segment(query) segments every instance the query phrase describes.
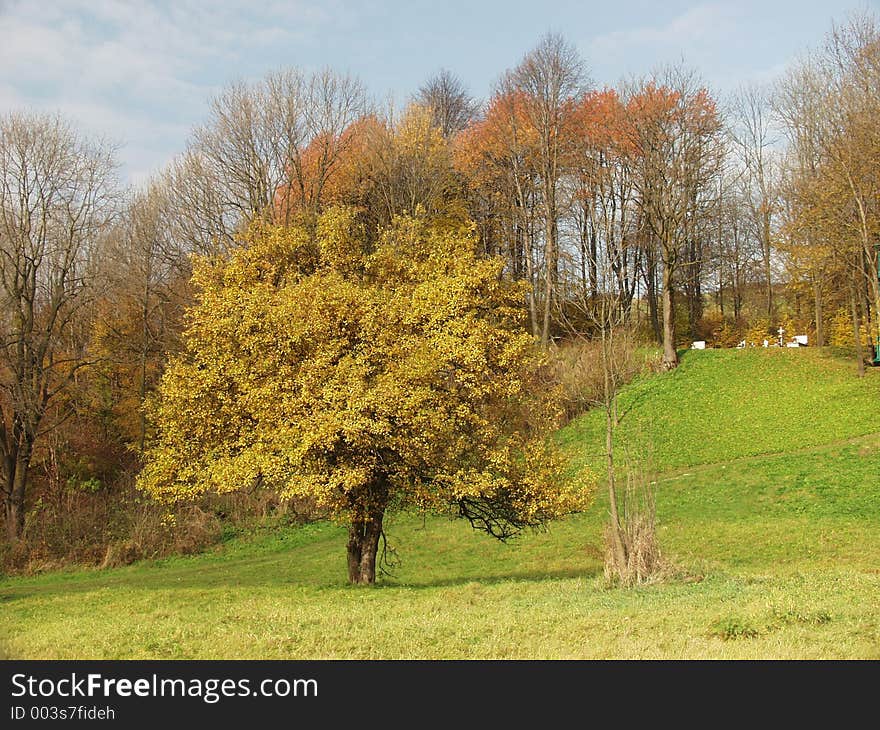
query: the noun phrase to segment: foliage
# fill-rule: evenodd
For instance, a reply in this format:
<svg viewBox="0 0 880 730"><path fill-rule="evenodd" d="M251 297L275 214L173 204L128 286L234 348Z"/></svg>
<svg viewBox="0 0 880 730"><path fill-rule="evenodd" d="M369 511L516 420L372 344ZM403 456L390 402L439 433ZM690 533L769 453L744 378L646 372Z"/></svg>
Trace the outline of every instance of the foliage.
<svg viewBox="0 0 880 730"><path fill-rule="evenodd" d="M699 328L704 337L713 347L728 348L735 348L744 338L744 329L743 322L735 320L730 317L718 317L706 316L701 322Z"/></svg>
<svg viewBox="0 0 880 730"><path fill-rule="evenodd" d="M761 317L754 320L746 331L744 338L747 347L762 347L765 340L771 343L774 341L774 332L772 331L769 319L765 317Z"/></svg>
<svg viewBox="0 0 880 730"><path fill-rule="evenodd" d="M878 277L878 236L880 232L880 210L878 206L878 153L880 141L876 131L876 119L880 105L880 33L875 16L863 12L852 16L847 23L832 28L822 48L795 64L781 84L777 104L792 146L787 223L788 246L794 272L805 272L814 289L818 309L823 298L831 299L826 308L846 307L853 318L853 329L859 329L859 322L871 321L871 312L880 309L880 281ZM840 321L834 321L831 335L841 342ZM878 324L875 316L869 340L876 336ZM862 358L858 357L859 375L865 374Z"/></svg>
<svg viewBox="0 0 880 730"><path fill-rule="evenodd" d="M356 526L380 521L386 509L451 510L500 538L585 506L589 493L587 481L563 479L564 458L544 436L557 418L552 396L537 380L544 359L523 327L518 288L500 278L501 261L477 257L467 224L422 218L398 218L372 249L352 209L332 208L320 218L315 235L309 227L263 227L253 230L250 244L226 260L201 261L193 278L201 293L185 334L186 352L170 364L151 412L160 430L139 483L161 500L181 500L209 492L229 492L262 484L288 498L311 498L321 511Z"/></svg>
<svg viewBox="0 0 880 730"><path fill-rule="evenodd" d="M852 319L850 314L845 308L840 308L835 313L831 320L828 335L829 344L836 347L842 347L851 348L855 345ZM873 344L872 334L867 322L861 322L860 326L862 345L867 347Z"/></svg>

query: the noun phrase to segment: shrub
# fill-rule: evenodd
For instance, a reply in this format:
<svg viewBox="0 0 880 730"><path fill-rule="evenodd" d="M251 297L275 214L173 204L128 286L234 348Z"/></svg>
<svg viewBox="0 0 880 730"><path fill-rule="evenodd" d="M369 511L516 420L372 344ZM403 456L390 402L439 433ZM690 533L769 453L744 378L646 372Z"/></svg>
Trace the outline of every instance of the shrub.
<svg viewBox="0 0 880 730"><path fill-rule="evenodd" d="M740 639L757 638L760 634L760 630L749 621L736 617L726 617L717 621L712 625L710 630L711 634L726 641Z"/></svg>
<svg viewBox="0 0 880 730"><path fill-rule="evenodd" d="M563 342L552 347L545 377L560 389L563 408L563 420L567 422L588 410L602 400L603 384L603 375L600 340L582 338ZM625 384L641 373L661 372L661 352L655 348L633 346L640 340L630 332L617 337L615 358L620 368L621 384Z"/></svg>
<svg viewBox="0 0 880 730"><path fill-rule="evenodd" d="M278 520L286 522L304 522L317 516L312 505L303 501L282 501L265 490L209 497L171 507L159 504L135 488L132 473L122 473L113 483L96 489L74 479L54 483L42 482L35 485L36 500L29 511L22 538L14 544L0 543L0 569L10 573L36 573L74 564L108 568L129 564L138 560L199 552L219 541L225 530L254 528Z"/></svg>
<svg viewBox="0 0 880 730"><path fill-rule="evenodd" d="M662 554L657 540L655 496L644 467L630 461L625 464L626 482L622 502L622 512L620 528L617 532L623 544L623 554L620 558L614 545L615 525L607 524L605 532L605 555L604 576L607 585L617 584L625 587L662 581L672 575L671 567Z"/></svg>

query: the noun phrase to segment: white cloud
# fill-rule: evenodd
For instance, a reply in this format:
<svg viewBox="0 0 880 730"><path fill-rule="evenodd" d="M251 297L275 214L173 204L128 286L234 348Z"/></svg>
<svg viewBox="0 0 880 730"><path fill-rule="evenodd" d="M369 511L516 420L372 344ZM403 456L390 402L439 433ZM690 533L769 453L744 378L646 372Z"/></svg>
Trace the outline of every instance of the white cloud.
<svg viewBox="0 0 880 730"><path fill-rule="evenodd" d="M219 85L245 73L238 71L258 54L316 41L322 24L351 22L350 14L317 0L305 2L271 1L255 5L247 0L204 2L197 0L130 2L126 0L57 0L38 3L27 0L0 1L0 112L23 106L60 111L80 121L86 129L126 142L120 154L126 176L145 176L152 160L156 168L183 146L188 129L203 118L207 100Z"/></svg>
<svg viewBox="0 0 880 730"><path fill-rule="evenodd" d="M612 31L594 38L588 42L589 56L605 65L626 68L626 59L635 55L642 63L646 57L654 58L658 64L677 61L684 56L690 61L709 54L729 41L744 15L735 3L708 3L694 6L665 24Z"/></svg>

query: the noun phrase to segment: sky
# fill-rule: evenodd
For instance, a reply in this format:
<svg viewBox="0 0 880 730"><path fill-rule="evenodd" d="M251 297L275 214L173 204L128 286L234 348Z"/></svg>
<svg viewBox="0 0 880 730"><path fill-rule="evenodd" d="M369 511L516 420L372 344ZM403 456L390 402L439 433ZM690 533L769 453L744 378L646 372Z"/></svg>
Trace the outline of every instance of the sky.
<svg viewBox="0 0 880 730"><path fill-rule="evenodd" d="M843 22L856 10L880 11L880 0L719 0L715 2L555 0L533 1L311 0L0 0L0 114L23 108L63 112L88 133L103 136L119 145L120 175L124 181L141 184L183 150L191 130L206 118L210 98L228 82L260 78L269 71L292 65L311 70L327 66L357 75L376 98L402 104L431 75L443 67L459 75L475 96L486 99L502 71L513 66L548 31L561 33L581 52L596 86L613 85L623 78L681 61L697 70L714 93L724 96L744 82L770 82L806 49L819 45L834 21Z"/></svg>

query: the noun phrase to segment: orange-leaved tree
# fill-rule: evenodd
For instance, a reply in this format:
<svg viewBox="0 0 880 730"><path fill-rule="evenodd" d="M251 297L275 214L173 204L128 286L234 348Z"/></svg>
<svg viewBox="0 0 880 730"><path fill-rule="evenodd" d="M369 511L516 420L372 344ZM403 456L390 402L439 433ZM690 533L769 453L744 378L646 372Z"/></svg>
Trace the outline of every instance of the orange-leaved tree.
<svg viewBox="0 0 880 730"><path fill-rule="evenodd" d="M538 167L538 138L526 115L525 108L526 99L523 92L510 90L497 92L489 102L485 118L473 123L457 137L454 152L456 170L466 183L472 217L477 221L484 251L507 255L508 271L514 279L528 281L527 302L532 333L540 337L539 304L542 289L539 273L535 268L540 201L540 175Z"/></svg>
<svg viewBox="0 0 880 730"><path fill-rule="evenodd" d="M665 73L661 83L650 79L630 96L627 106L628 132L635 155L635 185L641 217L656 242L662 268L663 336L663 365L670 370L678 365L674 311L674 289L681 274L692 276L701 261L699 256L687 256L688 243L696 240L694 224L711 204L723 161L723 125L716 103L709 93L691 73L673 67Z"/></svg>

